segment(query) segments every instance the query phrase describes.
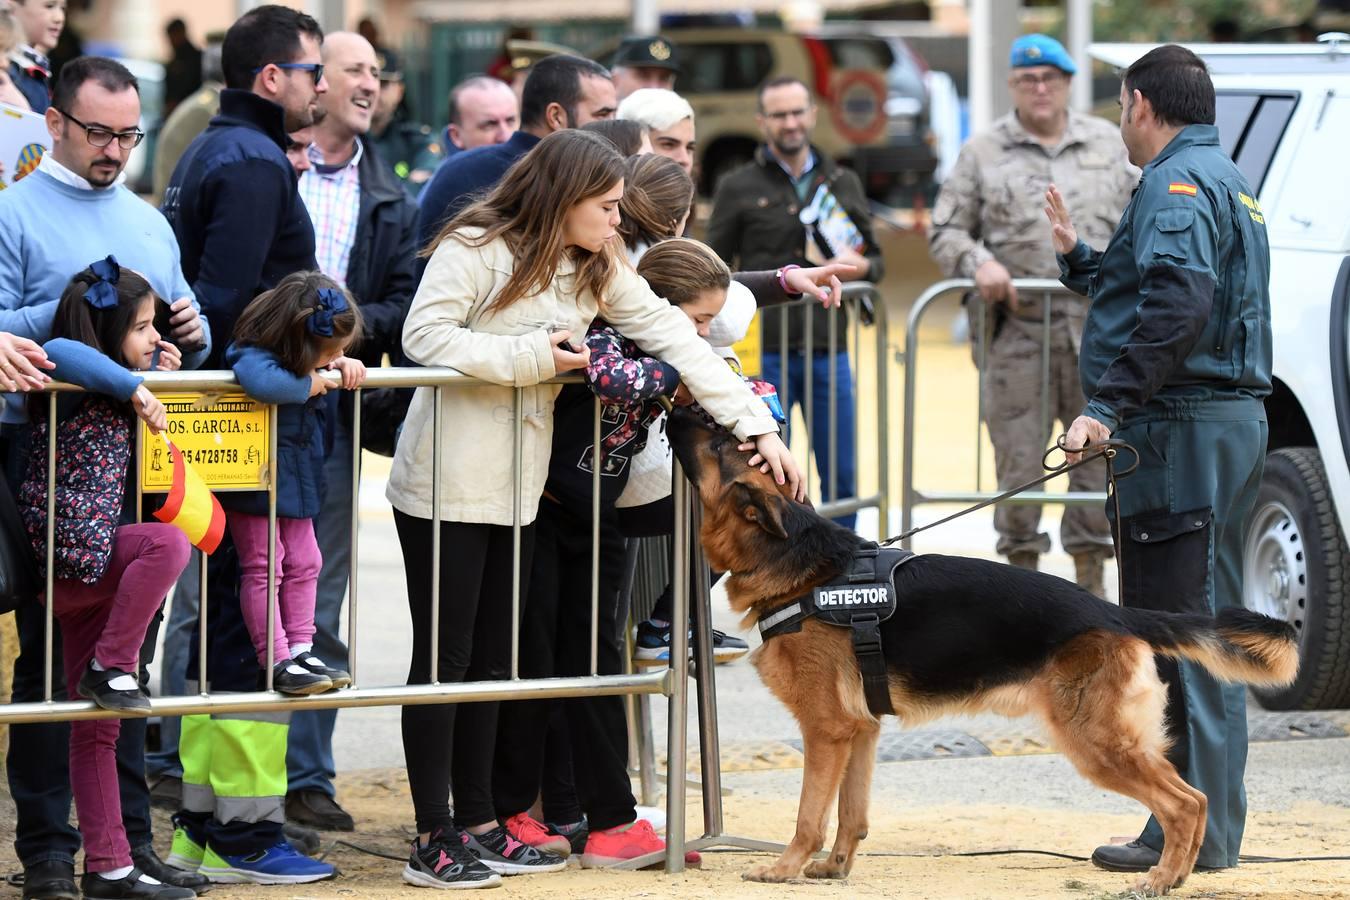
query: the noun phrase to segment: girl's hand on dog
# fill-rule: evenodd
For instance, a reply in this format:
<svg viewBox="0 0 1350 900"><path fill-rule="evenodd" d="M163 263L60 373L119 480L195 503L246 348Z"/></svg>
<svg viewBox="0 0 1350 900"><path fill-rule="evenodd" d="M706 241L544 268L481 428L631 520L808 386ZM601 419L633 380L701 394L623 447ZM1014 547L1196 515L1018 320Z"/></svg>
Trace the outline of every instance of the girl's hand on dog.
<svg viewBox="0 0 1350 900"><path fill-rule="evenodd" d="M748 463L751 467L758 467L760 471L767 474L772 470L775 481L778 485L788 484L791 488L793 497L799 502L805 502L805 486L793 456L777 433L766 433L739 445L741 451L755 450Z"/></svg>

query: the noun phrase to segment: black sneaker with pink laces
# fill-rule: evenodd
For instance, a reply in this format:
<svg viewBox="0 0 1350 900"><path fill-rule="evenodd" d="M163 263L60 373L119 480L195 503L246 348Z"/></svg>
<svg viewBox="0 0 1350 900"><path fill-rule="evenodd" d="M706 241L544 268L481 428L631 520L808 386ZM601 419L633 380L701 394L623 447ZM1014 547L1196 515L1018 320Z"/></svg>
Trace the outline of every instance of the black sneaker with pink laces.
<svg viewBox="0 0 1350 900"><path fill-rule="evenodd" d="M402 873L403 880L410 885L443 889L466 889L494 887L501 884L501 876L487 868L465 845L462 833L450 826L433 830L425 846L414 838L408 863Z"/></svg>

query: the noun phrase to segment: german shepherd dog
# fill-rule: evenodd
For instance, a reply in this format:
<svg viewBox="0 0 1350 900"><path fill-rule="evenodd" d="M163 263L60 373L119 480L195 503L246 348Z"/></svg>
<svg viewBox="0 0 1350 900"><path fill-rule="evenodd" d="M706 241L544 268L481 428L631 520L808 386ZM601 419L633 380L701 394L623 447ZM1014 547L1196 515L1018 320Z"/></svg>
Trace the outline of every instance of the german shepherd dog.
<svg viewBox="0 0 1350 900"><path fill-rule="evenodd" d="M898 609L881 627L892 707L907 727L949 713L995 712L1008 716L1039 714L1058 747L1089 781L1142 802L1162 824L1166 844L1158 864L1141 877L1137 887L1155 896L1181 884L1192 870L1204 835L1207 799L1185 782L1166 756L1165 689L1156 672L1154 654L1195 661L1222 680L1276 687L1294 680L1298 664L1296 638L1288 624L1242 609L1224 609L1216 618L1117 607L1060 578L983 560L932 554L911 558L894 572ZM866 836L868 799L880 723L867 707L849 630L810 618L798 632L776 636L758 648L752 660L763 681L797 718L804 742L804 774L795 835L780 859L745 873L749 880L779 882L798 876L841 879L850 872L859 841ZM712 568L729 571L728 600L747 625L846 570L863 539L789 497L769 476L750 466L732 434L706 425L696 414L678 408L669 418L668 437L704 506L701 540ZM838 830L828 858L807 862L823 845L830 803L838 795Z"/></svg>

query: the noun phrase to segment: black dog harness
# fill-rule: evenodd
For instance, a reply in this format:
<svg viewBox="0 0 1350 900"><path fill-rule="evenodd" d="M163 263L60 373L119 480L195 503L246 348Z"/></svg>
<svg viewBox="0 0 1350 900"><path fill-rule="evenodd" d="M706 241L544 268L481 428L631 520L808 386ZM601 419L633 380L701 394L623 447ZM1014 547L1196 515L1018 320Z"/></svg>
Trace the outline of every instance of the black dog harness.
<svg viewBox="0 0 1350 900"><path fill-rule="evenodd" d="M916 555L908 550L869 543L855 552L848 570L826 583L760 616L758 626L763 640L800 631L805 618L814 617L828 624L851 629L853 646L862 678L865 697L869 710L876 716L893 713L879 626L894 614L897 603L894 576L895 569Z"/></svg>

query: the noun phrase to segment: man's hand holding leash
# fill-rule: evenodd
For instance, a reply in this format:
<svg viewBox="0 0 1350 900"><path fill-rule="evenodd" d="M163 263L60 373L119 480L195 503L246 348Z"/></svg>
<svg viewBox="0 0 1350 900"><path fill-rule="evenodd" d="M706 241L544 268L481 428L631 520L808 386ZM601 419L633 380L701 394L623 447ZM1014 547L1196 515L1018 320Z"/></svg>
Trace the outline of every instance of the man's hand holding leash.
<svg viewBox="0 0 1350 900"><path fill-rule="evenodd" d="M1083 456L1084 451L1111 438L1111 432L1103 423L1089 416L1080 415L1072 423L1064 440L1065 458L1069 464L1078 462Z"/></svg>

